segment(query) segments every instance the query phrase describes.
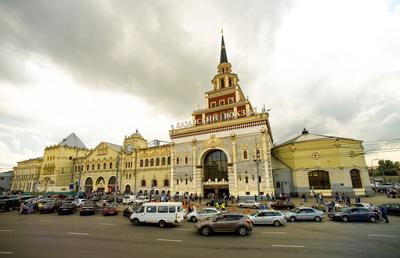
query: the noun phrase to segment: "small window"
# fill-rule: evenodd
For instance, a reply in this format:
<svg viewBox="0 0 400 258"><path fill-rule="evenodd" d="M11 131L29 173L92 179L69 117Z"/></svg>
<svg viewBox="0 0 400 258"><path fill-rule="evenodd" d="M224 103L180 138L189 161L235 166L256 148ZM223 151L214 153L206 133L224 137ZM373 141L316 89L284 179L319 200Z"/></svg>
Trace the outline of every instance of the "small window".
<svg viewBox="0 0 400 258"><path fill-rule="evenodd" d="M165 157L162 157L161 161L161 165L164 166L166 164L166 160Z"/></svg>
<svg viewBox="0 0 400 258"><path fill-rule="evenodd" d="M95 168L95 165L93 163L92 165L92 170L96 169Z"/></svg>
<svg viewBox="0 0 400 258"><path fill-rule="evenodd" d="M152 180L152 187L156 187L157 185L157 180Z"/></svg>
<svg viewBox="0 0 400 258"><path fill-rule="evenodd" d="M185 164L188 164L188 157L185 157Z"/></svg>
<svg viewBox="0 0 400 258"><path fill-rule="evenodd" d="M229 98L228 99L228 104L230 104L234 103L234 99L235 98L231 97Z"/></svg>
<svg viewBox="0 0 400 258"><path fill-rule="evenodd" d="M106 163L103 164L103 169L106 169Z"/></svg>
<svg viewBox="0 0 400 258"><path fill-rule="evenodd" d="M167 165L170 165L171 163L171 157L168 157L167 161Z"/></svg>
<svg viewBox="0 0 400 258"><path fill-rule="evenodd" d="M243 159L247 160L248 158L248 154L246 150L244 151L243 152Z"/></svg>
<svg viewBox="0 0 400 258"><path fill-rule="evenodd" d="M147 206L146 209L146 213L156 213L157 207L155 206Z"/></svg>
<svg viewBox="0 0 400 258"><path fill-rule="evenodd" d="M88 171L90 167L91 166L87 165L86 170Z"/></svg>
<svg viewBox="0 0 400 258"><path fill-rule="evenodd" d="M99 163L97 169L100 170L100 165Z"/></svg>
<svg viewBox="0 0 400 258"><path fill-rule="evenodd" d="M176 209L175 206L169 206L169 213L175 213Z"/></svg>
<svg viewBox="0 0 400 258"><path fill-rule="evenodd" d="M216 101L212 101L211 104L211 108L217 107L216 106Z"/></svg>
<svg viewBox="0 0 400 258"><path fill-rule="evenodd" d="M164 181L164 187L170 186L169 185L169 181L170 180L166 179Z"/></svg>
<svg viewBox="0 0 400 258"><path fill-rule="evenodd" d="M177 185L179 185L179 179L177 179L176 182Z"/></svg>
<svg viewBox="0 0 400 258"><path fill-rule="evenodd" d="M148 167L149 163L148 159L146 159L145 162L145 167Z"/></svg>
<svg viewBox="0 0 400 258"><path fill-rule="evenodd" d="M219 100L219 106L225 105L225 101L226 100L223 99Z"/></svg>
<svg viewBox="0 0 400 258"><path fill-rule="evenodd" d="M143 187L146 186L146 180L142 180L141 183L142 188Z"/></svg>
<svg viewBox="0 0 400 258"><path fill-rule="evenodd" d="M247 185L248 182L248 177L245 177L245 181Z"/></svg>
<svg viewBox="0 0 400 258"><path fill-rule="evenodd" d="M179 165L179 158L176 158L176 164Z"/></svg>
<svg viewBox="0 0 400 258"><path fill-rule="evenodd" d="M154 166L154 159L152 158L150 162L150 166Z"/></svg>
<svg viewBox="0 0 400 258"><path fill-rule="evenodd" d="M261 176L259 176L258 179L258 183L261 183Z"/></svg>
<svg viewBox="0 0 400 258"><path fill-rule="evenodd" d="M168 213L168 206L159 206L158 209L158 213Z"/></svg>
<svg viewBox="0 0 400 258"><path fill-rule="evenodd" d="M131 174L129 174L129 179L131 179Z"/></svg>
<svg viewBox="0 0 400 258"><path fill-rule="evenodd" d="M160 164L160 158L156 158L156 166L159 166Z"/></svg>
<svg viewBox="0 0 400 258"><path fill-rule="evenodd" d="M187 186L188 182L188 179L185 179L185 183Z"/></svg>
<svg viewBox="0 0 400 258"><path fill-rule="evenodd" d="M142 163L144 163L142 158L140 161L140 167L143 167L144 164Z"/></svg>
<svg viewBox="0 0 400 258"><path fill-rule="evenodd" d="M224 81L222 78L220 81L220 88L224 88L225 84L224 86Z"/></svg>

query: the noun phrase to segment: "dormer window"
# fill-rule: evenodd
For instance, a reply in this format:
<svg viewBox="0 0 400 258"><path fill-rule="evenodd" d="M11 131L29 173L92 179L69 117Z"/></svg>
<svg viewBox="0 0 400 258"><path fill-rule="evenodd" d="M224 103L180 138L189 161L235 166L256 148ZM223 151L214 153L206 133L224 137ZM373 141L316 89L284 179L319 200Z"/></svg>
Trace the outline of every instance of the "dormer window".
<svg viewBox="0 0 400 258"><path fill-rule="evenodd" d="M219 100L219 106L225 105L225 100L223 99L221 100Z"/></svg>

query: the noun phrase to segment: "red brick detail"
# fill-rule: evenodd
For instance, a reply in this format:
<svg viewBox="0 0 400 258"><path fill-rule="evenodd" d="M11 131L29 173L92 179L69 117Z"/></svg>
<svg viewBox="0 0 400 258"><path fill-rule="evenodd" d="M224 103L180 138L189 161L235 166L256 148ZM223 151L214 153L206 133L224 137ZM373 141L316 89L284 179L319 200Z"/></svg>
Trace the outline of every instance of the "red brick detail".
<svg viewBox="0 0 400 258"><path fill-rule="evenodd" d="M221 96L213 98L209 98L208 101L209 108L211 108L211 102L216 102L216 106L219 106L219 100L225 99L223 100L225 100L225 104L228 104L228 98L232 98L233 96L234 102L236 102L235 97L235 93L231 93L229 94L228 94Z"/></svg>

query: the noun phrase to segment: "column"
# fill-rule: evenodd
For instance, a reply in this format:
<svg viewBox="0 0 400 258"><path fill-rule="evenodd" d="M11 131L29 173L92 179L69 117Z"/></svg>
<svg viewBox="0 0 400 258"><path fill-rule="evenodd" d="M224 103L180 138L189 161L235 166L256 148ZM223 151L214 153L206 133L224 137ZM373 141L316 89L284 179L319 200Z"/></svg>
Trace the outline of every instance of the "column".
<svg viewBox="0 0 400 258"><path fill-rule="evenodd" d="M232 159L233 167L232 165L233 179L234 183L233 181L234 189L233 187L234 193L235 194L237 194L238 188L238 182L237 165L237 160L236 143L236 135L234 134L231 135L232 151Z"/></svg>

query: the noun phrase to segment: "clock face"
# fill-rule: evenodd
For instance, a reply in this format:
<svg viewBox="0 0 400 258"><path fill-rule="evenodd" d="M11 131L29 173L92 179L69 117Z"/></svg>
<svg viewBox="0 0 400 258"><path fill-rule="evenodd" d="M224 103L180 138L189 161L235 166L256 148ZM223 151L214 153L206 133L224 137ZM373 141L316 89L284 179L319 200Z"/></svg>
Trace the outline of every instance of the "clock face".
<svg viewBox="0 0 400 258"><path fill-rule="evenodd" d="M128 154L132 153L133 148L132 144L128 144L126 148L126 150Z"/></svg>

